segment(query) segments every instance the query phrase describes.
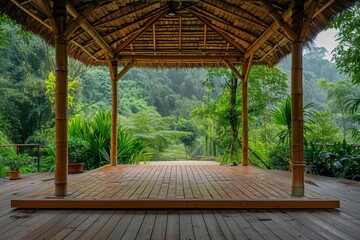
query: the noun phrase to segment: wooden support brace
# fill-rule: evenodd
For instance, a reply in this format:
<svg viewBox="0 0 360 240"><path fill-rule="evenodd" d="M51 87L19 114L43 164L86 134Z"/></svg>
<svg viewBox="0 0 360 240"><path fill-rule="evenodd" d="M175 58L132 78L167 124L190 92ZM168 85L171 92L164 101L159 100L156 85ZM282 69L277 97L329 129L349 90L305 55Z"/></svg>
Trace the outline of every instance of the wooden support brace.
<svg viewBox="0 0 360 240"><path fill-rule="evenodd" d="M318 0L313 0L306 15L305 20L300 32L300 38L303 39L312 21L312 19L316 11L317 6L318 4Z"/></svg>
<svg viewBox="0 0 360 240"><path fill-rule="evenodd" d="M132 59L121 71L120 73L116 75L115 80L118 81L133 67L134 63L134 62Z"/></svg>
<svg viewBox="0 0 360 240"><path fill-rule="evenodd" d="M292 41L293 40L297 39L298 36L297 35L291 27L277 11L273 6L268 0L263 0L261 1L264 6L269 12L272 17L280 26L285 32L289 37Z"/></svg>
<svg viewBox="0 0 360 240"><path fill-rule="evenodd" d="M244 81L244 79L243 75L241 75L235 67L227 60L223 60L224 65L226 65L233 73L236 77L242 81Z"/></svg>
<svg viewBox="0 0 360 240"><path fill-rule="evenodd" d="M79 15L68 23L68 26L65 32L64 33L64 37L67 39L69 39L76 29L80 27L83 22L85 22L88 16L96 9L97 5L91 2Z"/></svg>
<svg viewBox="0 0 360 240"><path fill-rule="evenodd" d="M253 54L273 35L280 27L278 23L273 23L261 36L257 38L257 39L251 46L247 48L247 53L245 54L245 58L247 58L251 56ZM285 22L291 19L292 9L290 8L287 10L281 15ZM304 6L305 10L309 8L310 4L311 1L307 1L305 5ZM292 26L291 28L294 30L294 29Z"/></svg>
<svg viewBox="0 0 360 240"><path fill-rule="evenodd" d="M113 50L95 29L96 28L92 27L85 19L80 25L95 41L103 50L104 52L112 57L114 56ZM75 19L79 17L80 15L72 4L68 2L66 6L69 12Z"/></svg>
<svg viewBox="0 0 360 240"><path fill-rule="evenodd" d="M54 18L53 13L53 12L50 5L49 0L41 0L42 3L45 10L45 11L50 23L50 25L55 35L58 35L59 33L59 28Z"/></svg>

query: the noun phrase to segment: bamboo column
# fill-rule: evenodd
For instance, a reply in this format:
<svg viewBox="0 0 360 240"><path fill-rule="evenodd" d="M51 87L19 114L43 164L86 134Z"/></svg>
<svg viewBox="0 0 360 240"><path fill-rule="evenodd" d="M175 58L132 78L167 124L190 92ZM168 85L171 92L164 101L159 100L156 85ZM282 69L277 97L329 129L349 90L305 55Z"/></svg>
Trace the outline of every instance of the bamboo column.
<svg viewBox="0 0 360 240"><path fill-rule="evenodd" d="M118 111L118 83L116 79L117 71L118 67L117 65L117 61L112 61L110 67L109 65L112 84L112 108L111 129L111 148L110 153L111 163L112 167L117 165L117 131Z"/></svg>
<svg viewBox="0 0 360 240"><path fill-rule="evenodd" d="M243 78L242 85L242 165L247 167L248 163L248 152L249 148L248 143L248 80L252 62L253 56L252 54L250 58L245 58L242 65L242 74Z"/></svg>
<svg viewBox="0 0 360 240"><path fill-rule="evenodd" d="M292 10L292 16L291 20L292 28L297 34L298 38L292 42L292 57L291 80L292 114L291 112L292 134L292 139L291 164L292 168L291 193L292 196L304 196L304 148L303 143L303 99L302 66L302 59L303 41L300 34L302 28L304 13L304 0L292 0L293 7Z"/></svg>
<svg viewBox="0 0 360 240"><path fill-rule="evenodd" d="M248 80L251 67L252 63L253 56L252 54L249 58L245 58L242 65L242 74L240 74L238 70L228 61L227 60L223 60L223 62L234 74L238 78L242 81L242 144L241 142L242 150L242 165L247 167L248 163L248 149L249 151L248 142Z"/></svg>
<svg viewBox="0 0 360 240"><path fill-rule="evenodd" d="M118 82L122 76L123 76L130 70L134 63L134 61L131 61L122 69L120 73L116 73L118 72L118 62L114 59L110 61L108 61L108 65L112 82L112 108L111 129L111 146L110 153L111 165L116 167L117 163L117 132L118 112Z"/></svg>
<svg viewBox="0 0 360 240"><path fill-rule="evenodd" d="M248 82L247 80L242 82L242 164L243 166L247 166L248 164Z"/></svg>
<svg viewBox="0 0 360 240"><path fill-rule="evenodd" d="M54 16L59 32L55 33L56 65L56 82L55 105L55 118L56 152L55 175L55 196L65 196L67 193L67 176L68 154L67 118L68 94L68 83L67 42L63 36L66 26L66 0L59 0L57 1L53 1L53 8Z"/></svg>

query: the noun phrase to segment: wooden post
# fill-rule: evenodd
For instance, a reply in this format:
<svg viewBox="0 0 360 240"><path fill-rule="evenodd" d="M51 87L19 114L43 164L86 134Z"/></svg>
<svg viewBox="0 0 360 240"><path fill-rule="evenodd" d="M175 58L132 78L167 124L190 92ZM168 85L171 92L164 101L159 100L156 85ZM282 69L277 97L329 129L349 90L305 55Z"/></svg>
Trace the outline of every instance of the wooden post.
<svg viewBox="0 0 360 240"><path fill-rule="evenodd" d="M108 61L108 65L112 82L112 102L111 135L111 146L110 153L111 165L116 167L117 163L117 131L118 111L118 80L127 73L129 69L133 66L134 62L135 61L130 61L122 70L120 73L116 73L118 72L118 62L115 60L117 59L113 59Z"/></svg>
<svg viewBox="0 0 360 240"><path fill-rule="evenodd" d="M247 58L244 59L242 66L242 74L243 78L242 85L242 165L247 167L248 163L248 148L249 150L248 143L248 79L252 61L252 56L251 59Z"/></svg>
<svg viewBox="0 0 360 240"><path fill-rule="evenodd" d="M302 28L304 12L304 0L292 0L292 20L291 18L292 27L299 37L294 41L292 43L292 58L291 81L292 112L291 114L292 134L291 142L292 141L291 159L292 177L291 196L304 196L304 163L303 128L303 97L302 74L302 58L303 42L299 35Z"/></svg>
<svg viewBox="0 0 360 240"><path fill-rule="evenodd" d="M65 196L67 193L67 176L68 154L67 117L67 111L68 101L67 97L68 93L68 82L67 43L63 36L66 26L66 0L60 0L56 1L53 1L53 8L54 16L59 32L55 33L56 64L56 82L55 105L55 119L56 117L55 125L56 147L55 179L55 196Z"/></svg>
<svg viewBox="0 0 360 240"><path fill-rule="evenodd" d="M117 165L117 131L118 111L118 83L116 79L118 64L117 66L117 61L112 61L110 67L109 65L111 75L112 85L112 108L111 129L111 151L110 155L111 159L111 163L112 167Z"/></svg>
<svg viewBox="0 0 360 240"><path fill-rule="evenodd" d="M248 83L247 81L243 81L242 84L242 164L243 166L247 166L248 164L248 107L247 103L248 99Z"/></svg>

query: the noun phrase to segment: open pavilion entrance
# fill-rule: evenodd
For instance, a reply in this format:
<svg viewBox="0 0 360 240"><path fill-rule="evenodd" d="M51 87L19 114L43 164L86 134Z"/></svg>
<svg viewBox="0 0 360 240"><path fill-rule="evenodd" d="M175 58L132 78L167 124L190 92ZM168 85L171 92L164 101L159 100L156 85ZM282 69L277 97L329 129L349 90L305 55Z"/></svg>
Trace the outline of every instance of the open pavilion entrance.
<svg viewBox="0 0 360 240"><path fill-rule="evenodd" d="M67 112L68 54L88 65L108 65L112 84L112 121L111 166L116 167L116 152L117 148L116 135L118 98L117 82L132 66L147 67L228 67L241 80L242 88L242 162L245 169L247 165L248 153L247 81L252 64L274 65L281 58L292 51L291 95L292 99L292 123L291 196L304 196L303 110L302 89L302 55L303 45L307 43L320 31L325 28L331 19L339 12L350 6L356 1L344 0L319 1L315 0L287 0L279 1L261 0L227 1L207 0L160 0L134 0L120 1L100 0L96 1L82 0L13 0L7 1L1 0L0 10L29 30L39 35L56 47L56 151L55 196L63 197L69 194L67 169L68 159ZM236 70L236 66L241 66L241 71ZM120 73L118 66L124 66Z"/></svg>

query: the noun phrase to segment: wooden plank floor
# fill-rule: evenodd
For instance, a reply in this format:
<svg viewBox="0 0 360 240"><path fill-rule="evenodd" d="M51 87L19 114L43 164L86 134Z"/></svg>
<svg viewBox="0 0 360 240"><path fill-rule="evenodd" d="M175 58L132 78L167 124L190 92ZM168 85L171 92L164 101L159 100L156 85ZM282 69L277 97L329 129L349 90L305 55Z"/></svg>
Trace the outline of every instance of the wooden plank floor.
<svg viewBox="0 0 360 240"><path fill-rule="evenodd" d="M4 183L0 181L0 239L124 239L128 240L137 239L286 239L359 239L360 233L360 183L356 182L310 175L306 175L306 189L335 198L341 201L341 208L334 210L184 210L116 210L112 209L93 210L85 209L81 210L17 209L10 208L10 200L28 195L30 193L53 187L53 176L47 172L42 174L24 175L23 179ZM278 179L289 180L289 172L279 171L265 171L265 174L275 174ZM79 176L70 175L70 181Z"/></svg>
<svg viewBox="0 0 360 240"><path fill-rule="evenodd" d="M131 165L108 166L86 173L75 176L69 181L68 188L69 194L65 198L53 197L54 188L50 187L22 198L12 200L11 207L26 208L108 208L113 209L117 208L126 209L132 208L143 209L169 209L173 208L182 209L219 209L223 208L228 209L235 208L239 209L270 208L339 208L339 202L315 191L307 190L305 197L290 197L290 180L279 179L274 175L255 167L249 166L245 167L241 166L235 167L191 163L184 164L157 164L130 166Z"/></svg>

